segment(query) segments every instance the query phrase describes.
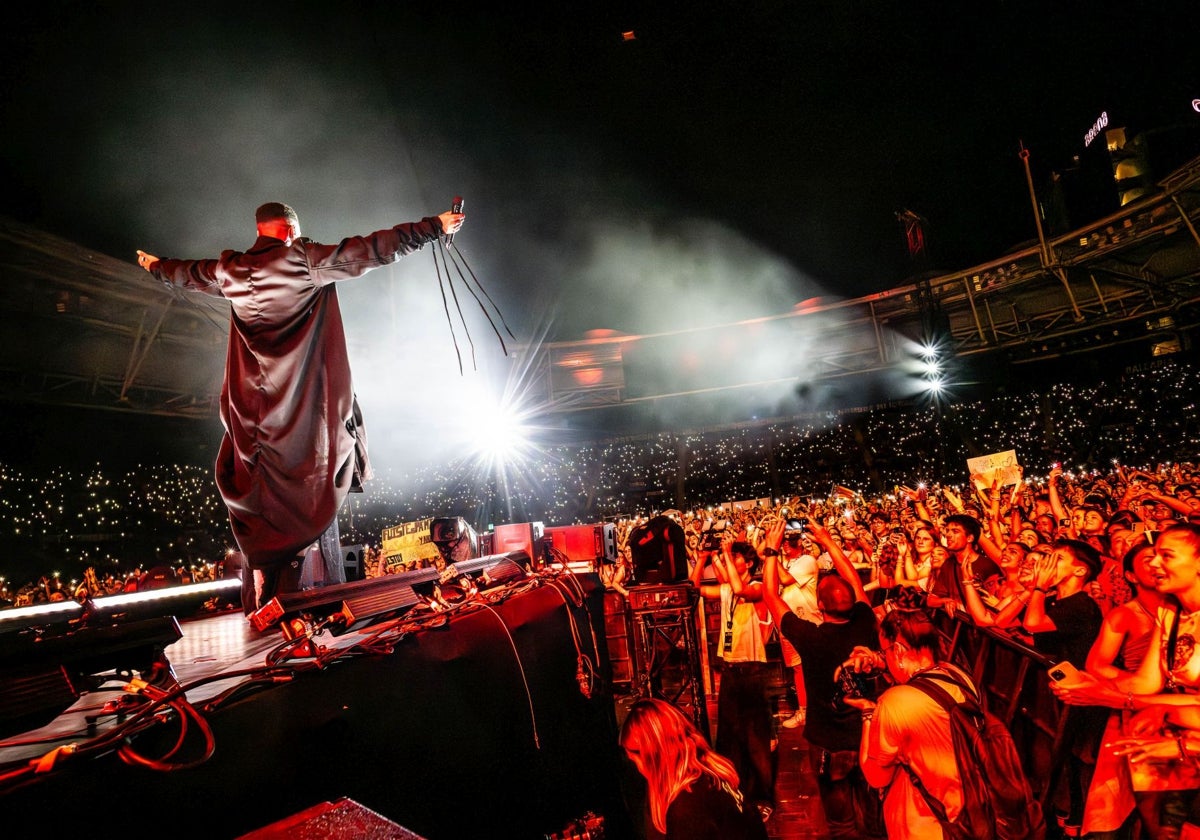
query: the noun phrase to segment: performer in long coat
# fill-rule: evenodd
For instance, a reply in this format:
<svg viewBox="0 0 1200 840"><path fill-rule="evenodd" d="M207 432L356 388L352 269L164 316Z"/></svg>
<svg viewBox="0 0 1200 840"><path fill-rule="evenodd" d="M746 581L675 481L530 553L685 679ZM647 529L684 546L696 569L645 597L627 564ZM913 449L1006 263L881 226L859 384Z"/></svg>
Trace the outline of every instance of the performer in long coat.
<svg viewBox="0 0 1200 840"><path fill-rule="evenodd" d="M349 492L371 477L365 434L354 391L335 283L392 263L441 236L455 233L464 221L462 213L449 212L327 245L301 237L297 213L286 205L272 201L256 210L257 240L246 252L226 251L216 260L163 260L139 250L138 264L165 283L225 298L231 303L230 329L220 414L225 431L216 462L216 483L227 508L234 536L250 567L264 574L258 604L297 583L304 550L320 539L328 574L344 580L337 535L337 513Z"/></svg>

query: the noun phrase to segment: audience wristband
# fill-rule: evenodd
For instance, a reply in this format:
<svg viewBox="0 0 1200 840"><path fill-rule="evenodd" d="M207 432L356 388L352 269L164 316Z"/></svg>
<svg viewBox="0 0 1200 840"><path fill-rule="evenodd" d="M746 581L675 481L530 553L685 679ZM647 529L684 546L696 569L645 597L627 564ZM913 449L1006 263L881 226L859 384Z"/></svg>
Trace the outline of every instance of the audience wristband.
<svg viewBox="0 0 1200 840"><path fill-rule="evenodd" d="M762 555L766 557L775 557L780 556L780 551L771 547L767 547L762 550Z"/></svg>

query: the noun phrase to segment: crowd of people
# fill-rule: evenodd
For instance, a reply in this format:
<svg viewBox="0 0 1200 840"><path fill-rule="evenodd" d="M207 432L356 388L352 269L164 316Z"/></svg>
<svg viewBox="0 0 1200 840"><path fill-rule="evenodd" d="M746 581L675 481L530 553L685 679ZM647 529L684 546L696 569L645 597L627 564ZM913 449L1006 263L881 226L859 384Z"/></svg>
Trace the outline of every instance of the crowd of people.
<svg viewBox="0 0 1200 840"><path fill-rule="evenodd" d="M695 583L722 620L717 731L712 746L671 712L652 704L627 718L621 742L649 783L653 824L669 836L700 837L711 807L726 836L755 836L774 805L773 722L762 698L766 641L775 633L793 684L795 707L779 725L804 729L832 837L931 837L938 821L915 780L934 791L950 819L961 805L943 712L906 683L923 673L941 672L956 700L979 692L968 676L941 659L931 617L942 613L1012 634L1069 671L1052 688L1072 708L1067 794L1056 820L1072 836L1171 838L1200 817L1191 793L1200 788L1200 715L1195 697L1200 671L1200 469L1196 465L1195 369L1170 361L1097 386L1058 386L1038 395L1009 395L932 410L897 408L549 448L525 465L520 481L477 483L466 465L439 465L399 476L383 471L342 510L344 542L362 544L376 562L384 528L429 516L462 515L472 521L616 522L621 556L605 579L618 590L633 580L628 536L651 517L667 515L682 527ZM9 603L76 597L82 584L105 594L135 588L166 568L176 582L217 576L232 540L209 465L146 466L115 473L99 463L82 471L57 468L46 475L0 467L0 521L17 551L46 564L22 586L11 572L0 582ZM1012 484L973 474L954 482L968 456L1014 449L1025 467Z"/></svg>
<svg viewBox="0 0 1200 840"><path fill-rule="evenodd" d="M707 507L732 500L791 496L822 497L837 483L871 496L917 482L963 484L966 457L1012 449L1032 467L1026 475L1036 489L1055 460L1071 475L1107 467L1114 457L1133 464L1178 460L1195 451L1199 429L1190 395L1196 392L1198 369L1184 361L1166 361L1091 385L1060 384L1039 393L1014 393L944 406L940 412L928 406L886 406L868 411L832 413L691 432L671 432L537 449L504 480L482 481L471 463L439 463L397 471L377 463L375 477L340 510L342 543L379 546L384 528L432 516L463 516L482 533L489 524L530 521L559 525L628 519L655 509ZM111 467L98 452L96 463L82 468L59 465L43 470L0 463L0 523L11 549L4 576L9 600L22 586L59 573L64 580L79 579L87 567L122 577L164 562L183 567L217 562L233 542L225 509L214 485L211 463Z"/></svg>
<svg viewBox="0 0 1200 840"><path fill-rule="evenodd" d="M1055 836L1175 838L1200 829L1200 651L1194 641L1200 633L1200 466L1191 461L1132 468L1114 462L1107 470L1073 474L1053 463L1044 482L1020 478L1010 485L975 474L966 489L909 487L869 500L850 493L708 510L666 512L683 526L700 594L720 602L721 623L738 631L718 643L719 673L738 687L727 702L721 685L715 749L734 765L744 800L769 817L772 779L763 780L761 752L773 737L748 724L759 717L761 678L747 689L747 662L764 662L764 643L774 631L796 656L783 662L798 671L795 716L805 730L831 837L939 837L941 819L953 820L964 803L945 709L908 683L916 676L939 676L956 703L981 694L969 675L942 658L935 619L943 614L1009 633L1052 663L1051 689L1072 711L1063 732L1066 790L1046 820ZM738 742L723 748L722 721ZM922 787L946 810L939 816L926 800ZM878 690L864 691L861 680L869 675ZM872 807L884 790L881 815ZM614 584L629 583L619 571Z"/></svg>

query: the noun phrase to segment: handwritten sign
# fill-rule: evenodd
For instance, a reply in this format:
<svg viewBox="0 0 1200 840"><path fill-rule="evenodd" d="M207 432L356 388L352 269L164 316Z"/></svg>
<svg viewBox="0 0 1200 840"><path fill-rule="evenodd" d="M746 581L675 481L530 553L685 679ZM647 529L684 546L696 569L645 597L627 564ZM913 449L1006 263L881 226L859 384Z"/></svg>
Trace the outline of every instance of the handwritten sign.
<svg viewBox="0 0 1200 840"><path fill-rule="evenodd" d="M968 471L975 485L980 489L989 489L993 484L1002 487L1020 483L1022 476L1015 450L1008 450L1003 452L967 459Z"/></svg>

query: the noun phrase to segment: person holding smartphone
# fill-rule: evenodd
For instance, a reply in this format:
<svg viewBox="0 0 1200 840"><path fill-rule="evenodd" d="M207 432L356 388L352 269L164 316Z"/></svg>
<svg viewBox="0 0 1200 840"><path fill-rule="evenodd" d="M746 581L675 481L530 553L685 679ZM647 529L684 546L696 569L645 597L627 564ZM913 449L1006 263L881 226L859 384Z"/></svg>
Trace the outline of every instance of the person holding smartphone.
<svg viewBox="0 0 1200 840"><path fill-rule="evenodd" d="M810 521L809 532L832 556L836 574L822 576L818 582L819 623L794 614L779 593L778 563L766 564L762 589L764 601L782 637L786 638L802 653L801 666L808 691L808 716L804 735L809 744L808 759L817 778L818 788L831 838L882 838L884 834L879 798L868 786L856 759L863 729L860 712L846 703L834 675L856 646L873 650L878 647L877 619L856 569L823 526ZM764 554L777 553L784 539L785 523L781 521L768 528Z"/></svg>
<svg viewBox="0 0 1200 840"><path fill-rule="evenodd" d="M817 558L806 549L805 538L809 520L803 517L788 520L777 561L779 566L780 595L795 615L816 623L822 622L817 597L817 584L821 573ZM787 638L780 635L780 651L784 666L791 670L796 698L796 711L781 722L782 727L790 729L803 726L807 717L807 694L800 654ZM773 559L768 555L766 563Z"/></svg>
<svg viewBox="0 0 1200 840"><path fill-rule="evenodd" d="M1180 523L1165 530L1159 537L1147 568L1164 603L1156 611L1150 642L1135 673L1110 679L1086 672L1075 681L1050 682L1051 691L1065 703L1072 705L1099 705L1132 712L1123 737L1106 745L1136 764L1172 758L1191 760L1200 752L1200 649L1194 640L1200 637L1200 526ZM1200 831L1200 790L1166 792L1159 816L1166 828L1177 832L1185 822Z"/></svg>
<svg viewBox="0 0 1200 840"><path fill-rule="evenodd" d="M771 669L765 645L766 632L771 620L763 604L764 583L753 578L761 558L748 542L736 539L735 529L726 528L712 563L719 582L715 585L704 583L702 564L698 563L692 568L691 580L703 598L720 604L720 633L718 640L719 669L715 750L733 763L748 803L757 807L765 822L774 808L775 770L771 747L773 721L767 695L767 685Z"/></svg>

